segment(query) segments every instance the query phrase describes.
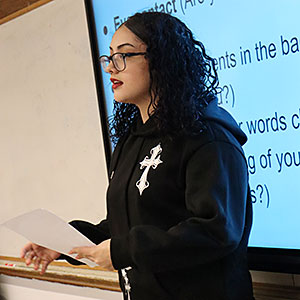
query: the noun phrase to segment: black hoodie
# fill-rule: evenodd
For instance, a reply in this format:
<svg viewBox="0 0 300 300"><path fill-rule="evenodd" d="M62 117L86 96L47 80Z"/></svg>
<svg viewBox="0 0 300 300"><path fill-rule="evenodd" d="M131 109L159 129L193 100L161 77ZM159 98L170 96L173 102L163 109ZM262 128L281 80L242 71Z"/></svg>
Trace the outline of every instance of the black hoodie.
<svg viewBox="0 0 300 300"><path fill-rule="evenodd" d="M120 277L121 288L124 292L124 281L130 281L130 299L146 300L167 299L244 300L253 299L251 278L247 266L247 244L252 222L252 209L248 181L247 164L241 146L248 140L230 114L218 106L216 100L209 104L204 113L204 119L207 128L197 136L178 135L172 138L161 136L156 129L155 121L151 118L143 125L141 119L127 137L118 143L113 155L110 170L110 182L107 194L107 219L96 225L78 221L71 223L96 243L111 237L111 256L114 267L119 270L127 268L122 271L126 278Z"/></svg>

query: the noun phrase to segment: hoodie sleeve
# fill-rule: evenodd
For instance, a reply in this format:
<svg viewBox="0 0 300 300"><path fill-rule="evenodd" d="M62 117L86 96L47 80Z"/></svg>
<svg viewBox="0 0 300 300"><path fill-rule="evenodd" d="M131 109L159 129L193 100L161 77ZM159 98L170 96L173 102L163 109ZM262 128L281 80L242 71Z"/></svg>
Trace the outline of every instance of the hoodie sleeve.
<svg viewBox="0 0 300 300"><path fill-rule="evenodd" d="M214 141L203 146L192 155L186 164L185 177L186 183L185 198L186 208L190 213L190 217L165 231L153 226L143 225L133 227L127 236L118 238L112 238L111 245L111 255L113 264L116 270L130 266L144 270L157 272L193 266L197 264L205 264L220 259L235 250L240 244L245 228L246 209L248 178L246 162L242 153L230 143Z"/></svg>
<svg viewBox="0 0 300 300"><path fill-rule="evenodd" d="M84 235L89 239L96 244L98 244L105 240L110 238L109 222L106 218L99 223L97 224L96 225L85 221L79 220L74 220L69 223L72 226Z"/></svg>

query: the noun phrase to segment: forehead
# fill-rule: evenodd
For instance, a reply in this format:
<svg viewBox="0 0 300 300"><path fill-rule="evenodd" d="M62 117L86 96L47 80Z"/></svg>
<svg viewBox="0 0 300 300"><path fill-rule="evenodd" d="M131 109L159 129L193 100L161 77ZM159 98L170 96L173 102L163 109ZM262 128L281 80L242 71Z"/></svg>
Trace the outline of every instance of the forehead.
<svg viewBox="0 0 300 300"><path fill-rule="evenodd" d="M123 25L115 32L113 36L111 41L110 48L115 51L118 49L118 46L128 43L132 45L134 47L129 46L125 46L124 48L126 47L134 49L143 50L143 52L146 48L146 45L131 31L125 26Z"/></svg>

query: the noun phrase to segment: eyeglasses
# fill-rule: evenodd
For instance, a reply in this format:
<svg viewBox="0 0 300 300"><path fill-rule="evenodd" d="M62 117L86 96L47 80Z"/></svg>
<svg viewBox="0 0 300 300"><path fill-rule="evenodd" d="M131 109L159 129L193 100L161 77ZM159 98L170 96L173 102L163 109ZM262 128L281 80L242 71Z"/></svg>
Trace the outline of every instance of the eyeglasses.
<svg viewBox="0 0 300 300"><path fill-rule="evenodd" d="M146 55L146 52L126 53L121 53L117 52L110 56L104 55L100 56L99 60L100 60L101 65L105 72L107 72L107 68L111 60L116 70L120 72L126 69L126 57L130 57L142 55Z"/></svg>

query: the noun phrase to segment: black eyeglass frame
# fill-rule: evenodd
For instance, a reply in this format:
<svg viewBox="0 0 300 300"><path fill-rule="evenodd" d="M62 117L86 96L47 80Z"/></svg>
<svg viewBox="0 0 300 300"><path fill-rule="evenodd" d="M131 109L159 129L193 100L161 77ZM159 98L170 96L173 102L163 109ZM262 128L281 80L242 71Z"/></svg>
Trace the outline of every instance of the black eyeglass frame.
<svg viewBox="0 0 300 300"><path fill-rule="evenodd" d="M104 55L103 55L99 57L99 60L103 69L106 71L106 67L105 69L104 66L101 62L102 57L103 58L107 58L110 61L112 61L113 65L116 70L120 72L125 70L126 68L126 57L132 57L142 55L146 55L146 52L133 52L125 53L117 52L110 56ZM117 67L114 61L114 56L117 55L117 54L122 56L122 57L124 64L124 68L120 69Z"/></svg>

